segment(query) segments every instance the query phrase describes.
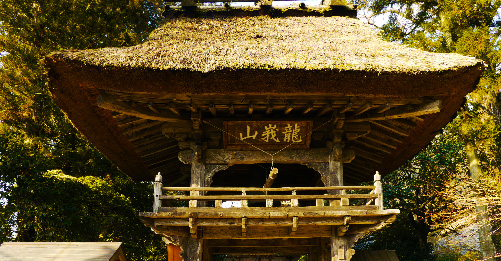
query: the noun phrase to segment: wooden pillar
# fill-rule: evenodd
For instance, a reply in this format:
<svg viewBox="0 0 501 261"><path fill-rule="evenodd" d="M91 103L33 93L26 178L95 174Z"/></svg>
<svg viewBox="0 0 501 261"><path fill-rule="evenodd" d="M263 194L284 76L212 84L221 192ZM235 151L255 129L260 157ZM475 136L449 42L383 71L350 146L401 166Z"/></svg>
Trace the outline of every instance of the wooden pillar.
<svg viewBox="0 0 501 261"><path fill-rule="evenodd" d="M202 240L201 240L197 238L185 238L183 241L182 250L181 255L184 261L201 261L202 259Z"/></svg>
<svg viewBox="0 0 501 261"><path fill-rule="evenodd" d="M211 256L209 244L207 240L203 240L202 243L202 261L212 261L212 257Z"/></svg>
<svg viewBox="0 0 501 261"><path fill-rule="evenodd" d="M181 249L180 247L173 244L168 244L168 261L182 261L180 253L181 253Z"/></svg>
<svg viewBox="0 0 501 261"><path fill-rule="evenodd" d="M198 145L194 145L192 149L193 149L193 157L191 163L191 177L190 186L199 188L205 186L205 165L202 158L202 147ZM190 207L196 207L204 205L205 203L200 204L195 200L190 200ZM197 191L192 191L191 194L193 196L197 196L201 194Z"/></svg>
<svg viewBox="0 0 501 261"><path fill-rule="evenodd" d="M339 237L341 236L334 235L331 239L331 261L350 261L355 252L352 248L356 240L353 238L349 236L345 236Z"/></svg>
<svg viewBox="0 0 501 261"><path fill-rule="evenodd" d="M327 173L321 176L325 186L343 186L343 161L344 161L343 157L342 138L343 132L338 130L333 132L334 139L332 143L328 146L331 150L329 156Z"/></svg>
<svg viewBox="0 0 501 261"><path fill-rule="evenodd" d="M343 151L341 142L343 131L334 131L334 136L333 143L329 157L328 168L328 172L327 176L324 181L325 186L343 186ZM330 200L330 206L341 206L341 201L339 200ZM335 190L333 191L329 191L329 194L341 194L344 192L339 190Z"/></svg>

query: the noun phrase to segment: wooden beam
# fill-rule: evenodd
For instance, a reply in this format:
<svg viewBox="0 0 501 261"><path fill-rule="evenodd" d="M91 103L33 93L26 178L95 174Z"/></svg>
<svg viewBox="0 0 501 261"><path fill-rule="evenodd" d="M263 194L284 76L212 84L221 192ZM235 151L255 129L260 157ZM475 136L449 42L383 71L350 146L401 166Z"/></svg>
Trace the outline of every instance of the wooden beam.
<svg viewBox="0 0 501 261"><path fill-rule="evenodd" d="M386 103L386 104L381 105L377 108L375 109L376 113L383 113L390 109L391 109L391 107L390 103Z"/></svg>
<svg viewBox="0 0 501 261"><path fill-rule="evenodd" d="M253 104L253 102L249 102L248 109L248 115L252 115L254 109Z"/></svg>
<svg viewBox="0 0 501 261"><path fill-rule="evenodd" d="M375 145L370 142L362 140L364 139L362 138L355 140L355 143L359 143L369 148L375 149L382 152L389 154L393 153L392 152L391 150L385 148L381 148L381 146Z"/></svg>
<svg viewBox="0 0 501 261"><path fill-rule="evenodd" d="M284 115L286 115L290 113L293 109L293 104L292 102L285 108L284 113Z"/></svg>
<svg viewBox="0 0 501 261"><path fill-rule="evenodd" d="M227 164L231 165L236 164L271 163L271 156L260 151L231 151L220 149L207 149L205 153L205 160L206 164ZM324 163L328 162L330 150L326 148L318 148L320 149L298 150L286 150L281 152L274 156L274 163L296 163L300 164L305 163ZM192 152L189 150L179 152L179 160L184 163L187 164L192 161ZM348 162L353 159L355 153L349 150L345 150L342 155L342 160Z"/></svg>
<svg viewBox="0 0 501 261"><path fill-rule="evenodd" d="M217 112L213 103L212 102L209 106L209 111L211 112L212 116L216 117L217 116Z"/></svg>
<svg viewBox="0 0 501 261"><path fill-rule="evenodd" d="M371 104L373 103L369 102L365 104L359 108L357 110L354 114L356 116L357 116L371 109L373 105Z"/></svg>
<svg viewBox="0 0 501 261"><path fill-rule="evenodd" d="M319 117L323 115L329 111L332 110L332 103L329 103L325 105L322 109L317 115L316 117Z"/></svg>
<svg viewBox="0 0 501 261"><path fill-rule="evenodd" d="M370 123L380 128L391 132L399 135L406 136L404 137L409 136L409 131L400 127L392 125L382 122L374 121L370 121Z"/></svg>
<svg viewBox="0 0 501 261"><path fill-rule="evenodd" d="M198 111L198 107L196 105L192 104L190 104L189 107L191 111L191 112L196 113Z"/></svg>
<svg viewBox="0 0 501 261"><path fill-rule="evenodd" d="M412 117L412 121L413 120L416 122L421 122L425 120L420 117Z"/></svg>
<svg viewBox="0 0 501 261"><path fill-rule="evenodd" d="M247 240L218 239L208 241L208 245L211 247L215 247L219 246L224 247L252 247L281 246L285 247L306 246L316 246L316 243L309 239L290 239L284 240L280 239L262 240L251 239Z"/></svg>
<svg viewBox="0 0 501 261"><path fill-rule="evenodd" d="M129 141L132 142L136 140L142 139L147 137L149 136L156 135L160 133L162 133L162 127L160 126L154 126L154 127L135 133L128 137Z"/></svg>
<svg viewBox="0 0 501 261"><path fill-rule="evenodd" d="M353 162L350 164L352 168L355 168L362 169L368 172L369 173L374 172L376 167L372 166L369 164L365 164L365 162Z"/></svg>
<svg viewBox="0 0 501 261"><path fill-rule="evenodd" d="M211 248L211 254L225 254L230 255L234 254L241 255L274 255L278 254L283 255L296 255L305 254L309 253L311 247L305 246L297 246L292 248L285 246L269 246L265 247L251 247L253 248L245 247L215 247Z"/></svg>
<svg viewBox="0 0 501 261"><path fill-rule="evenodd" d="M169 103L168 105L168 109L173 113L179 116L180 116L180 112L179 110L173 103Z"/></svg>
<svg viewBox="0 0 501 261"><path fill-rule="evenodd" d="M267 108L265 114L267 115L271 114L271 113L273 110L274 109L274 105L271 103L270 102L267 106Z"/></svg>
<svg viewBox="0 0 501 261"><path fill-rule="evenodd" d="M401 127L401 128L410 129L411 129L417 126L417 122L416 124L414 121L407 119L394 119L386 121L390 124Z"/></svg>
<svg viewBox="0 0 501 261"><path fill-rule="evenodd" d="M133 126L135 125L142 124L148 122L148 120L147 119L143 119L135 117L130 117L127 115L131 120L124 123L122 123L118 122L118 126L123 130L124 130L130 126L133 125ZM122 115L126 115L124 114L119 114Z"/></svg>
<svg viewBox="0 0 501 261"><path fill-rule="evenodd" d="M352 108L353 104L354 103L349 102L351 103L349 103L342 107L339 111L341 113L345 113L345 112L350 110Z"/></svg>
<svg viewBox="0 0 501 261"><path fill-rule="evenodd" d="M359 122L355 123L345 123L343 126L343 130L347 132L349 131L352 132L369 132L371 131L371 127L370 123L362 122Z"/></svg>
<svg viewBox="0 0 501 261"><path fill-rule="evenodd" d="M167 138L163 135L159 135L140 141L131 142L131 143L136 150L136 151L147 150L151 148L148 146L157 146L158 141L159 142L164 143L161 141L165 141L166 139Z"/></svg>
<svg viewBox="0 0 501 261"><path fill-rule="evenodd" d="M313 105L311 102L310 105L309 103L303 111L302 114L304 115L311 111L313 109Z"/></svg>
<svg viewBox="0 0 501 261"><path fill-rule="evenodd" d="M389 141L382 139L378 139L374 137L367 135L368 136L364 136L363 138L378 144L388 147L392 149L395 149L399 146L395 142Z"/></svg>
<svg viewBox="0 0 501 261"><path fill-rule="evenodd" d="M125 103L117 100L111 96L106 94L103 94L97 97L97 105L101 108L133 116L140 118L158 121L173 122L181 122L186 120L184 118L174 114L166 112L156 113L153 112L148 109L142 108L138 106L132 106Z"/></svg>
<svg viewBox="0 0 501 261"><path fill-rule="evenodd" d="M373 130L372 132L371 130L371 135L378 137L379 137L386 140L390 140L396 143L401 143L403 142L403 138L402 137L389 134L382 132L378 130Z"/></svg>
<svg viewBox="0 0 501 261"><path fill-rule="evenodd" d="M378 156L378 155L364 150L358 147L355 146L350 148L353 150L354 150L357 156L364 158L377 163L382 163L382 158L384 157Z"/></svg>
<svg viewBox="0 0 501 261"><path fill-rule="evenodd" d="M358 177L363 177L367 178L369 175L368 176L368 171L364 170L357 169L356 167L352 166L352 164L347 164L344 166L346 171L353 172L355 172L359 174L360 175L355 175Z"/></svg>
<svg viewBox="0 0 501 261"><path fill-rule="evenodd" d="M232 102L229 107L229 109L230 115L234 115L235 114L234 105Z"/></svg>
<svg viewBox="0 0 501 261"><path fill-rule="evenodd" d="M123 133L129 136L134 133L138 132L145 129L149 129L150 128L158 125L163 124L163 122L157 121L150 121L152 122L147 122L143 124L139 124L135 126L132 126L124 130L123 129Z"/></svg>
<svg viewBox="0 0 501 261"><path fill-rule="evenodd" d="M138 154L140 154L140 157L144 159L152 155L160 153L167 150L176 149L176 151L178 146L177 144L169 145L172 143L168 142L169 143L165 142L166 143L152 144L157 146L149 146L148 149L141 150L137 150ZM163 154L162 153L162 157L164 157L167 155Z"/></svg>
<svg viewBox="0 0 501 261"><path fill-rule="evenodd" d="M160 113L153 105L151 102L149 103L148 104L148 108L153 111L153 112L158 114L159 113Z"/></svg>
<svg viewBox="0 0 501 261"><path fill-rule="evenodd" d="M440 111L442 104L442 100L436 100L431 102L414 106L410 109L404 108L393 108L383 113L376 113L378 112L371 113L362 117L355 117L347 118L346 121L355 122L385 120L393 119L410 118L430 114L441 112Z"/></svg>

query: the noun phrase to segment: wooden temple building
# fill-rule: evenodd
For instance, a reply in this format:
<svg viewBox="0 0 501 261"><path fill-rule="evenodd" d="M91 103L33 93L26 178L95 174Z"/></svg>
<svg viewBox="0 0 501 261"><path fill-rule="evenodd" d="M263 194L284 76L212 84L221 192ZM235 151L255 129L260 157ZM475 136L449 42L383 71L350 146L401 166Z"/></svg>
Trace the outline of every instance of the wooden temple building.
<svg viewBox="0 0 501 261"><path fill-rule="evenodd" d="M354 253L353 245L362 236L393 221L400 211L384 208L380 176L393 171L427 145L463 104L465 95L476 86L483 66L480 60L455 54L431 53L384 41L367 25L355 18L356 12L346 6L306 7L283 9L271 8L268 1L255 8L170 8L164 23L150 35L149 40L137 46L56 52L46 57L50 88L55 100L81 132L105 155L135 181L155 181L154 204L152 212L139 213L142 219L155 233L161 234L172 249L180 245L184 260L210 260L213 254L244 255L286 255L309 254L309 260L350 260Z"/></svg>

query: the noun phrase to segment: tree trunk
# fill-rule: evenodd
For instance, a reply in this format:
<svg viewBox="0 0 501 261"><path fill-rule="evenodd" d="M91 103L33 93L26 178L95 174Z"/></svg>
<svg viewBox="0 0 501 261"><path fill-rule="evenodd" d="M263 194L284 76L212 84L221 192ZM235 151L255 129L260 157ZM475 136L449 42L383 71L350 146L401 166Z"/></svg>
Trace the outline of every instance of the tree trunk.
<svg viewBox="0 0 501 261"><path fill-rule="evenodd" d="M469 166L471 178L475 181L478 181L481 174L481 170L479 166L479 161L477 156L475 152L475 146L473 146L469 141L466 145L466 149Z"/></svg>

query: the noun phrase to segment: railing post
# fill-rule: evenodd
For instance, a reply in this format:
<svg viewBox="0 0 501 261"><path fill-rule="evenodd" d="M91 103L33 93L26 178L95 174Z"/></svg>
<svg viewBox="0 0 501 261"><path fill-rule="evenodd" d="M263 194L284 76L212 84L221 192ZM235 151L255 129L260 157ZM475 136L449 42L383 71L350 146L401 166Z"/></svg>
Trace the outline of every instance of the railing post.
<svg viewBox="0 0 501 261"><path fill-rule="evenodd" d="M298 205L298 199L296 199L292 198L291 201L291 207L298 207L299 203ZM293 197L294 196L298 195L296 194L296 190L293 190L292 193Z"/></svg>
<svg viewBox="0 0 501 261"><path fill-rule="evenodd" d="M189 203L189 207L192 208L196 208L198 205L198 200L190 200ZM190 192L190 196L198 196L200 195L200 191L198 190L191 190ZM191 188L199 188L197 187L191 186L193 187Z"/></svg>
<svg viewBox="0 0 501 261"><path fill-rule="evenodd" d="M349 198L341 198L340 203L341 206L349 206ZM340 195L346 195L346 190L343 189L343 191L342 189Z"/></svg>
<svg viewBox="0 0 501 261"><path fill-rule="evenodd" d="M241 207L248 207L248 200L241 200ZM242 196L246 196L246 190L242 190Z"/></svg>
<svg viewBox="0 0 501 261"><path fill-rule="evenodd" d="M375 204L377 207L378 205L380 210L383 210L383 194L382 189L381 176L377 170L375 176L374 174L374 178L375 194L378 196L375 201Z"/></svg>
<svg viewBox="0 0 501 261"><path fill-rule="evenodd" d="M154 196L153 211L154 213L158 213L159 209L160 208L162 204L160 198L160 197L162 194L162 177L160 173L159 171L155 178L154 187Z"/></svg>

